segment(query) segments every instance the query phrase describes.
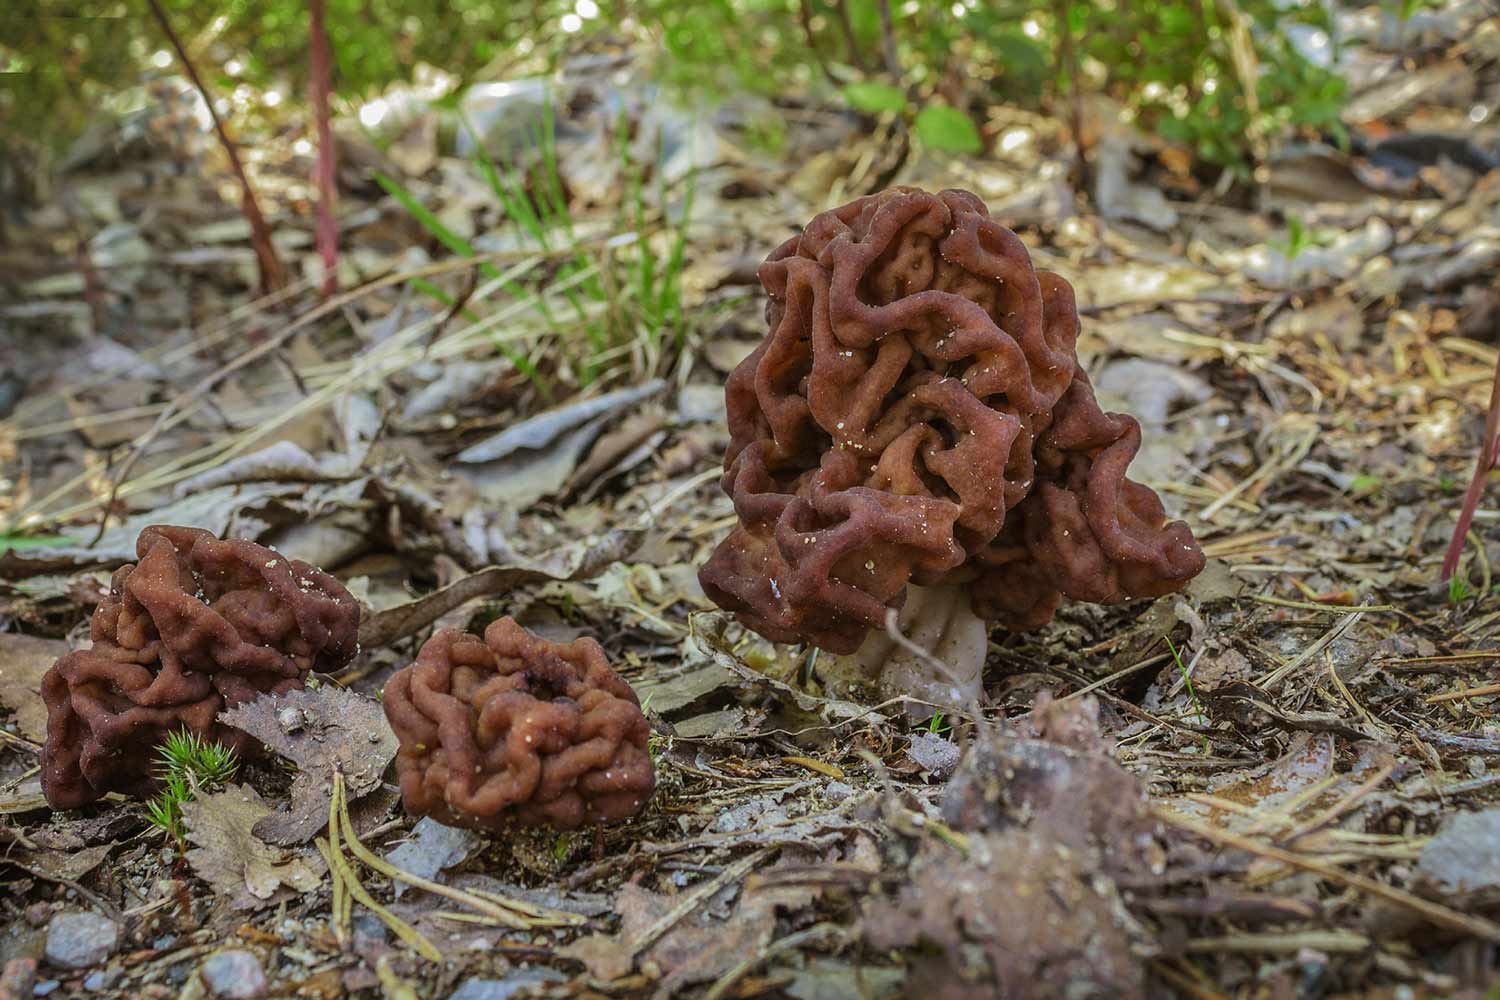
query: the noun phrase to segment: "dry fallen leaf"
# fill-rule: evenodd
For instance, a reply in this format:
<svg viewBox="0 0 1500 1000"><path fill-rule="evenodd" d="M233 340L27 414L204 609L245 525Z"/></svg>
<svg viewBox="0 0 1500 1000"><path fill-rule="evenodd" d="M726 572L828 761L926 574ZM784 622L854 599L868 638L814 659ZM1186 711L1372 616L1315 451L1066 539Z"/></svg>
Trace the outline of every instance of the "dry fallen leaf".
<svg viewBox="0 0 1500 1000"><path fill-rule="evenodd" d="M671 994L690 984L715 979L770 941L776 926L778 911L797 911L813 902L822 890L800 885L763 884L781 869L795 870L808 859L801 857L777 862L741 888L734 910L716 914L711 907L698 908L652 940L643 940L659 930L660 921L681 904L681 898L659 894L630 883L623 885L615 901L615 911L622 917L618 935L592 934L579 939L559 952L584 964L595 978L608 981L625 975L633 968L635 954L645 948L642 957L655 963L663 973L661 988Z"/></svg>
<svg viewBox="0 0 1500 1000"><path fill-rule="evenodd" d="M44 741L46 732L47 710L40 697L39 688L42 675L57 659L70 651L69 643L59 640L51 640L16 634L0 634L0 706L13 712L16 726L21 735L36 742Z"/></svg>
<svg viewBox="0 0 1500 1000"><path fill-rule="evenodd" d="M118 843L112 841L78 849L42 849L17 851L7 856L7 861L39 877L52 881L76 881L101 864Z"/></svg>
<svg viewBox="0 0 1500 1000"><path fill-rule="evenodd" d="M274 847L256 837L251 828L273 812L252 787L233 784L219 793L203 794L181 807L188 842L196 845L185 854L194 871L220 894L232 897L236 906L245 909L268 899L283 885L302 893L314 890L321 884L323 865L310 856Z"/></svg>
<svg viewBox="0 0 1500 1000"><path fill-rule="evenodd" d="M255 834L277 844L299 844L311 839L326 823L335 767L342 772L352 800L376 788L399 744L378 703L343 689L323 686L259 699L219 715L221 720L256 737L269 748L298 765L299 772L291 788L291 810L270 814L255 824Z"/></svg>
<svg viewBox="0 0 1500 1000"><path fill-rule="evenodd" d="M39 779L34 779L22 783L12 790L6 791L0 788L0 817L8 816L49 809L49 805L42 793Z"/></svg>

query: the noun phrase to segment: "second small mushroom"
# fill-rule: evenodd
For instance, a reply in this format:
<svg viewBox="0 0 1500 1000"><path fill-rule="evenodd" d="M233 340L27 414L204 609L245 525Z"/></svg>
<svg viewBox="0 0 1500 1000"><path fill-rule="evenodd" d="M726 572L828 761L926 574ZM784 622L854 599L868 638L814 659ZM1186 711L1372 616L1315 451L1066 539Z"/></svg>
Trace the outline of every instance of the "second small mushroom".
<svg viewBox="0 0 1500 1000"><path fill-rule="evenodd" d="M571 830L586 824L620 821L636 815L650 799L656 782L648 747L649 725L630 686L609 665L601 646L590 637L554 644L532 634L508 617L491 623L482 637L446 628L424 643L414 664L395 673L384 687L384 711L401 743L396 763L405 809L448 825L493 831L516 825Z"/></svg>

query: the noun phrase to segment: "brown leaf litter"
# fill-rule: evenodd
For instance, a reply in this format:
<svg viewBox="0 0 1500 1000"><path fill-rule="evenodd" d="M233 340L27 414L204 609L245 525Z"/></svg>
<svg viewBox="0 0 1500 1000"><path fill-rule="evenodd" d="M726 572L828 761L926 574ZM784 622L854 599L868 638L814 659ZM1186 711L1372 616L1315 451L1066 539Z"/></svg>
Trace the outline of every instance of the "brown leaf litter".
<svg viewBox="0 0 1500 1000"><path fill-rule="evenodd" d="M299 893L314 891L324 882L324 867L314 853L271 847L252 833L255 825L274 814L273 807L248 785L232 785L217 793L201 794L181 807L188 842L195 845L186 852L187 863L217 892L231 899L235 908L251 908L269 900L283 887Z"/></svg>
<svg viewBox="0 0 1500 1000"><path fill-rule="evenodd" d="M290 809L272 812L254 823L254 834L272 843L286 845L307 843L327 822L334 772L342 774L354 799L377 788L397 750L397 741L378 703L342 688L322 686L261 698L221 714L222 721L255 737L270 749L298 766L291 790Z"/></svg>

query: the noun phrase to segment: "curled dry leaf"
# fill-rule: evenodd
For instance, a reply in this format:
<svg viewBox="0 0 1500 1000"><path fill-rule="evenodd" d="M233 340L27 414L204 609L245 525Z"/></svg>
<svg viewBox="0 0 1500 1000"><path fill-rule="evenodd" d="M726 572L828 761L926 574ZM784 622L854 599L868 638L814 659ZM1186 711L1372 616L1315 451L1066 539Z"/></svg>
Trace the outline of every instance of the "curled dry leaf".
<svg viewBox="0 0 1500 1000"><path fill-rule="evenodd" d="M236 908L249 908L270 899L282 885L301 893L314 890L322 883L323 864L313 856L286 851L263 842L252 831L254 826L273 812L252 787L234 784L221 792L201 795L181 807L188 841L194 845L185 855L193 870L220 894L231 897Z"/></svg>
<svg viewBox="0 0 1500 1000"><path fill-rule="evenodd" d="M255 822L255 834L277 844L302 844L316 834L327 821L334 769L342 771L351 800L374 790L396 751L397 742L378 703L343 689L324 686L260 699L220 715L222 722L251 734L275 752L297 764L299 772L291 788L291 810L270 814Z"/></svg>
<svg viewBox="0 0 1500 1000"><path fill-rule="evenodd" d="M472 481L485 499L524 509L539 499L563 488L590 446L617 419L631 407L661 391L665 384L659 379L639 386L618 390L553 409L519 423L458 453L457 461L469 467L458 471Z"/></svg>
<svg viewBox="0 0 1500 1000"><path fill-rule="evenodd" d="M46 736L47 710L40 696L40 679L56 660L69 652L69 643L59 640L51 640L16 634L2 634L0 638L0 707L13 713L16 729L24 738L40 743Z"/></svg>
<svg viewBox="0 0 1500 1000"><path fill-rule="evenodd" d="M685 914L663 933L659 929L663 920L670 921L682 904L682 897L658 894L631 883L622 886L614 907L622 919L618 935L596 934L583 937L563 949L561 953L585 964L592 976L605 981L622 977L632 969L636 952L661 968L663 994L675 994L689 985L717 978L766 945L775 931L778 911L793 912L814 902L822 890L801 885L762 885L757 881L747 882L732 909L704 905ZM789 857L764 870L767 881L780 869L799 870L809 857Z"/></svg>
<svg viewBox="0 0 1500 1000"><path fill-rule="evenodd" d="M504 593L527 584L552 581L575 581L591 578L610 565L627 557L640 543L643 533L636 529L619 529L564 547L542 559L511 565L490 567L471 574L416 600L366 616L360 627L359 640L364 649L381 646L416 633L447 613L470 600Z"/></svg>

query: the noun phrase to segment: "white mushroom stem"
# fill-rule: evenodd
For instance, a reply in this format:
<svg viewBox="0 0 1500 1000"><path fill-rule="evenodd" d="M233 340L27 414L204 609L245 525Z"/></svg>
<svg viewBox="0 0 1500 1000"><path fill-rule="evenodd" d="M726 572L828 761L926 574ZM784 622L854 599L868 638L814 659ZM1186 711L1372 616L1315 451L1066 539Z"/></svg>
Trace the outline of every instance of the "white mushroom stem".
<svg viewBox="0 0 1500 1000"><path fill-rule="evenodd" d="M902 643L885 630L872 631L860 648L850 657L866 676L874 678L884 698L906 695L937 706L952 706L966 710L976 705L983 691L982 674L987 652L988 625L974 614L969 595L961 586L910 587L896 624L910 644ZM932 711L914 704L908 710L918 716L932 715Z"/></svg>

